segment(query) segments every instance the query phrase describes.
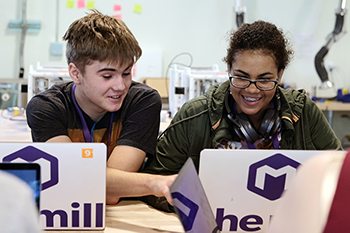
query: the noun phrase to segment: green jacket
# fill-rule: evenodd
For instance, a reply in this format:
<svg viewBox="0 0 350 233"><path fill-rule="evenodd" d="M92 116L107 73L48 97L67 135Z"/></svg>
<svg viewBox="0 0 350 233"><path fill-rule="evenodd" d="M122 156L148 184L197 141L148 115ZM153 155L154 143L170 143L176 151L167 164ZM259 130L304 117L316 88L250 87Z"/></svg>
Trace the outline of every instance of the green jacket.
<svg viewBox="0 0 350 233"><path fill-rule="evenodd" d="M157 144L156 155L146 166L141 172L156 174L176 174L181 168L186 161L188 157L192 158L198 171L200 152L206 148L217 148L220 143L224 140L231 141L241 141L232 128L232 122L228 119L224 104L225 95L229 87L229 81L227 81L219 86L211 86L204 95L193 99L184 104L174 117L165 133L159 140ZM281 100L281 132L280 149L307 150L342 150L341 143L328 123L323 113L310 98L305 97L305 91L301 90L285 89L278 87L280 92ZM149 198L145 201L155 207L168 211L172 211L159 206L164 200L164 198Z"/></svg>

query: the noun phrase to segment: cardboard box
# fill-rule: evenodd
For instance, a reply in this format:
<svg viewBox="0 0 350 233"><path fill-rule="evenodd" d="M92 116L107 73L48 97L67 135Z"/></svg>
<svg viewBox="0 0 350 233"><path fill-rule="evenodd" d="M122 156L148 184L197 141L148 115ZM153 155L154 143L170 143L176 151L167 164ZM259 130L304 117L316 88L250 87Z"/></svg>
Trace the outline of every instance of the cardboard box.
<svg viewBox="0 0 350 233"><path fill-rule="evenodd" d="M162 98L162 99L167 98L168 98L169 94L169 79L167 78L141 78L139 81L157 90Z"/></svg>

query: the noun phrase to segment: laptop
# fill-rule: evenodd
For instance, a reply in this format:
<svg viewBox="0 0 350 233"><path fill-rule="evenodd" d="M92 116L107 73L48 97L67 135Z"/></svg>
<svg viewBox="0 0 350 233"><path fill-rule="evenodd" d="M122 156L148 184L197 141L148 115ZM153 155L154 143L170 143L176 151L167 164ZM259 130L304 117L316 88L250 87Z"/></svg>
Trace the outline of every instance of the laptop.
<svg viewBox="0 0 350 233"><path fill-rule="evenodd" d="M40 165L41 175L40 210L40 226L42 230L103 230L105 227L105 210L106 188L106 146L102 143L0 143L0 163L22 164L25 163L31 164L36 163Z"/></svg>
<svg viewBox="0 0 350 233"><path fill-rule="evenodd" d="M193 162L191 158L189 158L179 172L178 176L170 187L170 191L173 201L175 212L178 216L186 233L219 233L215 219L207 198L201 183L198 176L196 169Z"/></svg>
<svg viewBox="0 0 350 233"><path fill-rule="evenodd" d="M41 182L40 165L36 163L0 163L0 170L11 174L17 177L25 182L32 189L33 193L33 199L36 204L38 211L40 210L40 200Z"/></svg>
<svg viewBox="0 0 350 233"><path fill-rule="evenodd" d="M199 176L213 212L219 229L223 232L262 232L267 229L269 223L275 209L278 204L282 194L289 186L295 176L298 167L311 157L330 152L324 151L307 151L285 150L231 150L205 149L200 153ZM333 151L330 153L339 153L346 154L346 151Z"/></svg>

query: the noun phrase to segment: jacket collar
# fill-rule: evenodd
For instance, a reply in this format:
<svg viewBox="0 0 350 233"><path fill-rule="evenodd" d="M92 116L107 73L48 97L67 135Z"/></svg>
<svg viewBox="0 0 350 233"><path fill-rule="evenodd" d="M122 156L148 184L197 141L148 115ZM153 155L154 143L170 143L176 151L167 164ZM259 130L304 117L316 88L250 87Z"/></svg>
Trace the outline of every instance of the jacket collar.
<svg viewBox="0 0 350 233"><path fill-rule="evenodd" d="M285 89L278 87L281 94L281 104L282 102L281 109L282 114L280 118L285 119L292 123L292 124L297 122L300 118L305 104L305 92L306 91L302 90Z"/></svg>
<svg viewBox="0 0 350 233"><path fill-rule="evenodd" d="M211 86L206 93L208 101L209 117L211 125L213 130L216 130L218 126L219 126L222 119L224 108L224 102L225 96L230 84L228 80L219 86Z"/></svg>

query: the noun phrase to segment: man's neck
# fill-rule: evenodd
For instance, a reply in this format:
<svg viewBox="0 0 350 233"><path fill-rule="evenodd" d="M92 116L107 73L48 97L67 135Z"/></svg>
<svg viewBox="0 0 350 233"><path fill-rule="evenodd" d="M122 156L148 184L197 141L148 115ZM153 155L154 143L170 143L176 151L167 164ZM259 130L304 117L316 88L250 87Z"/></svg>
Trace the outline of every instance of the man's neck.
<svg viewBox="0 0 350 233"><path fill-rule="evenodd" d="M78 86L77 86L75 90L75 98L78 105L82 111L86 114L95 122L99 122L106 113L106 111L102 112L98 110L94 110L91 106L93 105L89 104L90 100L85 100L83 96L83 95L80 94Z"/></svg>

